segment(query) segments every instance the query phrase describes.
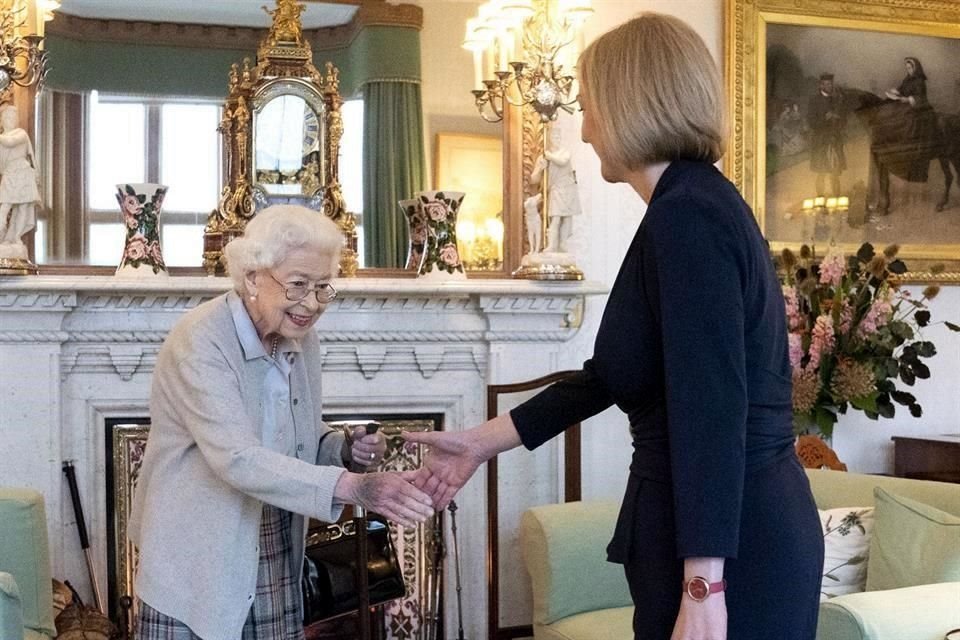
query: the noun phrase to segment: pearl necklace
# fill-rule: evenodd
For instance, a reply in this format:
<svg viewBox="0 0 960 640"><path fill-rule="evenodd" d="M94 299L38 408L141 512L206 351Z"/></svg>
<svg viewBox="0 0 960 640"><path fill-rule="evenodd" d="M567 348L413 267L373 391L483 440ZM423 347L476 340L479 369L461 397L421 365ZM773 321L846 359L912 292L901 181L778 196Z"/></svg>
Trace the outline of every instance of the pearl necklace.
<svg viewBox="0 0 960 640"><path fill-rule="evenodd" d="M271 353L271 358L275 360L277 356L279 343L279 335L273 339Z"/></svg>

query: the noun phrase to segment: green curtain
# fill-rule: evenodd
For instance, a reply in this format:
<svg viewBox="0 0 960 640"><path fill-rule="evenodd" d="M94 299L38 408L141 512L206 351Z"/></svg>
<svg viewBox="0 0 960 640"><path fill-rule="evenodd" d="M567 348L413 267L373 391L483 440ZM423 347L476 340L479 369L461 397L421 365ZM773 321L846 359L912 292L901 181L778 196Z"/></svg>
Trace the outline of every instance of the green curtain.
<svg viewBox="0 0 960 640"><path fill-rule="evenodd" d="M397 201L408 198L425 187L425 159L420 84L415 82L395 81L372 81L363 85L364 115L363 219L365 262L367 266L401 268L405 266L408 247L407 225Z"/></svg>

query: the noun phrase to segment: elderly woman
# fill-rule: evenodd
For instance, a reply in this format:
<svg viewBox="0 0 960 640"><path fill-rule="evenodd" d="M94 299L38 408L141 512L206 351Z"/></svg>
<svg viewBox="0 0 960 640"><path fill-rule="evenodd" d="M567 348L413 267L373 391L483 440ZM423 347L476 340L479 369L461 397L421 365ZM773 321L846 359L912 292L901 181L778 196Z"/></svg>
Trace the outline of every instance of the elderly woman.
<svg viewBox="0 0 960 640"><path fill-rule="evenodd" d="M352 444L321 421L321 370L314 324L336 293L330 281L336 272L342 236L333 221L307 208L283 205L266 208L248 224L244 237L231 241L225 252L235 289L202 305L184 316L171 331L157 358L151 400L151 428L128 529L140 552L136 586L139 607L137 639L284 640L303 638L300 585L307 516L329 522L337 520L345 503L358 504L409 527L433 514L430 498L411 484L412 476L389 473L358 474L345 471L345 464L375 465L386 451L383 436L354 434Z"/></svg>
<svg viewBox="0 0 960 640"><path fill-rule="evenodd" d="M629 184L648 206L611 291L590 361L571 379L558 383L511 411L468 431L410 435L407 439L433 445L427 463L431 473L421 485L441 508L485 459L516 446L537 447L569 426L616 404L629 418L634 451L620 514L607 559L623 564L635 606L634 633L641 640L772 640L812 640L815 636L823 551L819 520L808 482L794 452L791 415L791 382L784 303L766 244L750 210L731 183L714 166L723 148L723 102L718 68L700 37L682 21L661 14L642 14L591 43L579 59L583 140L595 148L604 180Z"/></svg>

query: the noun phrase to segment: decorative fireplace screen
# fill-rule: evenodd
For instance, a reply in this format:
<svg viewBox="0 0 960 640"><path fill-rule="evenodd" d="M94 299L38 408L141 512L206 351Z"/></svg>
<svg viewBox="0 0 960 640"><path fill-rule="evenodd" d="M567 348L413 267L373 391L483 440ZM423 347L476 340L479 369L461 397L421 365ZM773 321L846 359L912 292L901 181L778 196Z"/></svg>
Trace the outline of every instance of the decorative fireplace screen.
<svg viewBox="0 0 960 640"><path fill-rule="evenodd" d="M442 637L429 629L442 624L438 595L441 591L439 562L442 555L438 550L442 517L438 515L412 530L391 524L391 536L402 564L408 596L385 605L383 615L384 628L379 636L391 640L423 640L427 637ZM107 475L108 520L111 524L108 531L109 612L119 613L119 598L133 593L134 576L137 564L137 550L127 539L126 532L132 497L142 463L150 424L133 424L128 420L108 424L107 455L111 465ZM408 449L400 437L402 431L429 431L441 428L441 417L406 419L381 419L363 416L381 423L381 430L387 441L387 453L380 469L394 471L418 469L423 462L420 447ZM336 418L326 421L332 428L339 428L342 424Z"/></svg>

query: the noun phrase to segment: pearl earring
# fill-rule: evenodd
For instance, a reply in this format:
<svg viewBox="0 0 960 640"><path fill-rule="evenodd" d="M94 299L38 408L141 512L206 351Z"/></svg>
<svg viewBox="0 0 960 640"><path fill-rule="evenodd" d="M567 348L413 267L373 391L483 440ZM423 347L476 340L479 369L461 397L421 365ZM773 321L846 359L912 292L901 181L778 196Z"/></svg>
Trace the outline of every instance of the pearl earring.
<svg viewBox="0 0 960 640"><path fill-rule="evenodd" d="M255 301L257 300L257 296L255 295L250 295L249 297L250 301Z"/></svg>

